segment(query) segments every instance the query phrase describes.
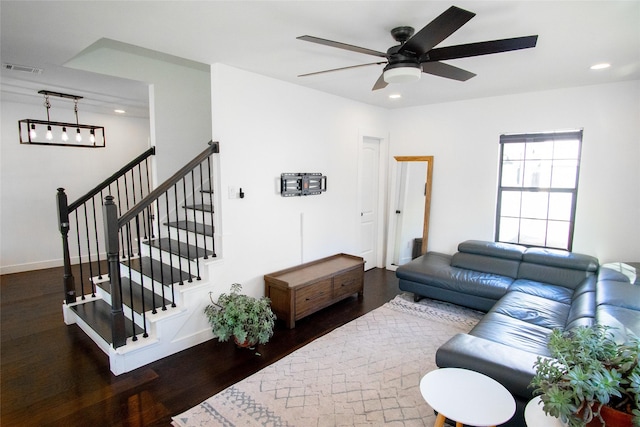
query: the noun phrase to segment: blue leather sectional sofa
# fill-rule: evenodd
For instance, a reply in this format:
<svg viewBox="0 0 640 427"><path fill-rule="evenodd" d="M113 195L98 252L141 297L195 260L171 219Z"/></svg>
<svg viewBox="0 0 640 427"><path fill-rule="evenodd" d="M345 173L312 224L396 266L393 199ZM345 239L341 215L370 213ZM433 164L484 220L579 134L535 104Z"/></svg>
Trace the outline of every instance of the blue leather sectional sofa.
<svg viewBox="0 0 640 427"><path fill-rule="evenodd" d="M591 256L563 251L533 248L510 244L470 240L460 244L455 255L430 252L398 268L396 272L401 290L414 293L416 299L423 297L441 300L487 312L480 322L467 334L457 334L437 350L436 362L439 367L460 367L483 373L503 384L516 399L517 407L516 415L505 425L525 427L523 408L533 396L529 384L535 372L533 365L538 356L549 356L547 345L549 335L554 328L565 329L598 323L615 327L618 339L623 340L630 333L640 336L640 279L633 284L628 276L612 269L600 267L597 259Z"/></svg>

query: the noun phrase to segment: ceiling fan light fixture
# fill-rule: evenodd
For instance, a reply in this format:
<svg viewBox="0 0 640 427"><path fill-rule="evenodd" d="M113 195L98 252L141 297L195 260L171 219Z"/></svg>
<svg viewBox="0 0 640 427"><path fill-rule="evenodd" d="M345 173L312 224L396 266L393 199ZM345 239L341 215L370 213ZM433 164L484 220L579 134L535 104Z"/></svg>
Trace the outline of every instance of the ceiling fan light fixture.
<svg viewBox="0 0 640 427"><path fill-rule="evenodd" d="M394 83L408 83L416 81L420 79L422 72L423 71L419 68L411 66L407 66L405 67L397 67L388 69L384 71L383 78L385 82L389 84Z"/></svg>

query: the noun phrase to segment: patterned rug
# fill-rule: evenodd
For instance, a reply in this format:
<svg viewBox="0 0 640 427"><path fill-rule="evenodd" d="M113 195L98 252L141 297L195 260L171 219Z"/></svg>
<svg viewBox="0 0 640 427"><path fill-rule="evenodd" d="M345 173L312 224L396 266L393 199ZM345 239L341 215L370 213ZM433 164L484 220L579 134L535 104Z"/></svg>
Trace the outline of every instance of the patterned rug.
<svg viewBox="0 0 640 427"><path fill-rule="evenodd" d="M419 381L426 373L436 368L435 355L437 348L455 334L468 331L482 318L482 313L445 303L424 299L414 304L411 295L403 294L379 308L323 336L249 377L218 393L199 405L173 418L173 426L293 426L314 427L391 425L396 426L433 426L435 419L432 409L423 401L419 388Z"/></svg>

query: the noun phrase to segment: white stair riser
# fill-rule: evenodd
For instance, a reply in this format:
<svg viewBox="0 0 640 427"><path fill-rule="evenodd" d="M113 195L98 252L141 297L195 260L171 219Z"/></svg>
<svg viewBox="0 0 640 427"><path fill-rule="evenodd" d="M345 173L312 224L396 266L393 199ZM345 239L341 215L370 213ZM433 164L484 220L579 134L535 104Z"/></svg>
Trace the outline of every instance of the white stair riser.
<svg viewBox="0 0 640 427"><path fill-rule="evenodd" d="M208 251L212 251L214 240L213 236L206 236L189 231L172 227L170 227L168 235L166 234L162 237L169 237L174 240L179 241L186 244L188 240L190 245L199 247L204 249L205 245Z"/></svg>
<svg viewBox="0 0 640 427"><path fill-rule="evenodd" d="M131 274L129 274L129 268L121 264L120 267L122 277L127 277L135 282L144 286L147 290L152 291L161 296L164 288L164 294L166 299L171 300L171 287L163 285L159 280L154 280L152 281L150 277L142 274L135 270L131 269ZM174 284L174 291L176 302L176 304L180 304L180 292L176 289L180 286L179 282Z"/></svg>

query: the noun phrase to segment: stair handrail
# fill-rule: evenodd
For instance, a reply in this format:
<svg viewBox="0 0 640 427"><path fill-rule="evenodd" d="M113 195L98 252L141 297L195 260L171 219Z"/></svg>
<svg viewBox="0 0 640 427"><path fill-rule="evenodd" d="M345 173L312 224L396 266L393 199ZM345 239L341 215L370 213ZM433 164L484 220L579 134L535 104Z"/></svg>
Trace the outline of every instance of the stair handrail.
<svg viewBox="0 0 640 427"><path fill-rule="evenodd" d="M118 218L118 211L112 196L106 196L103 205L104 227L108 266L110 275L111 317L112 346L116 348L126 345L127 339L124 308L122 299L123 291L120 272L120 258L119 260L121 230L127 230L130 222L134 223L133 227L137 228L139 216L145 217L162 196L167 194L171 188L190 174L213 154L219 153L219 143L215 141L208 141L208 147L142 199ZM134 332L132 341L138 341L133 324ZM140 245L140 239L134 237L128 241L136 240ZM131 306L131 320L134 316L133 309ZM148 336L145 326L143 337ZM144 314L144 297L142 301Z"/></svg>
<svg viewBox="0 0 640 427"><path fill-rule="evenodd" d="M63 275L63 284L65 296L65 303L71 304L76 302L76 297L75 280L72 273L71 266L71 261L68 238L70 227L69 215L75 211L86 203L136 167L152 155L155 155L155 147L152 147L147 150L123 166L116 172L72 203L68 203L68 199L64 188L58 188L56 198L57 205L58 223L62 239L63 263L64 272ZM79 264L82 266L82 259Z"/></svg>
<svg viewBox="0 0 640 427"><path fill-rule="evenodd" d="M122 176L146 159L152 155L155 155L155 147L152 147L147 150L125 165L113 174L84 195L68 205L68 210L70 214L72 212L84 203L102 191Z"/></svg>
<svg viewBox="0 0 640 427"><path fill-rule="evenodd" d="M205 159L213 154L219 153L219 143L216 141L209 141L206 149L189 162L156 188L120 217L117 224L119 228L126 224L142 212L161 195L178 182Z"/></svg>

